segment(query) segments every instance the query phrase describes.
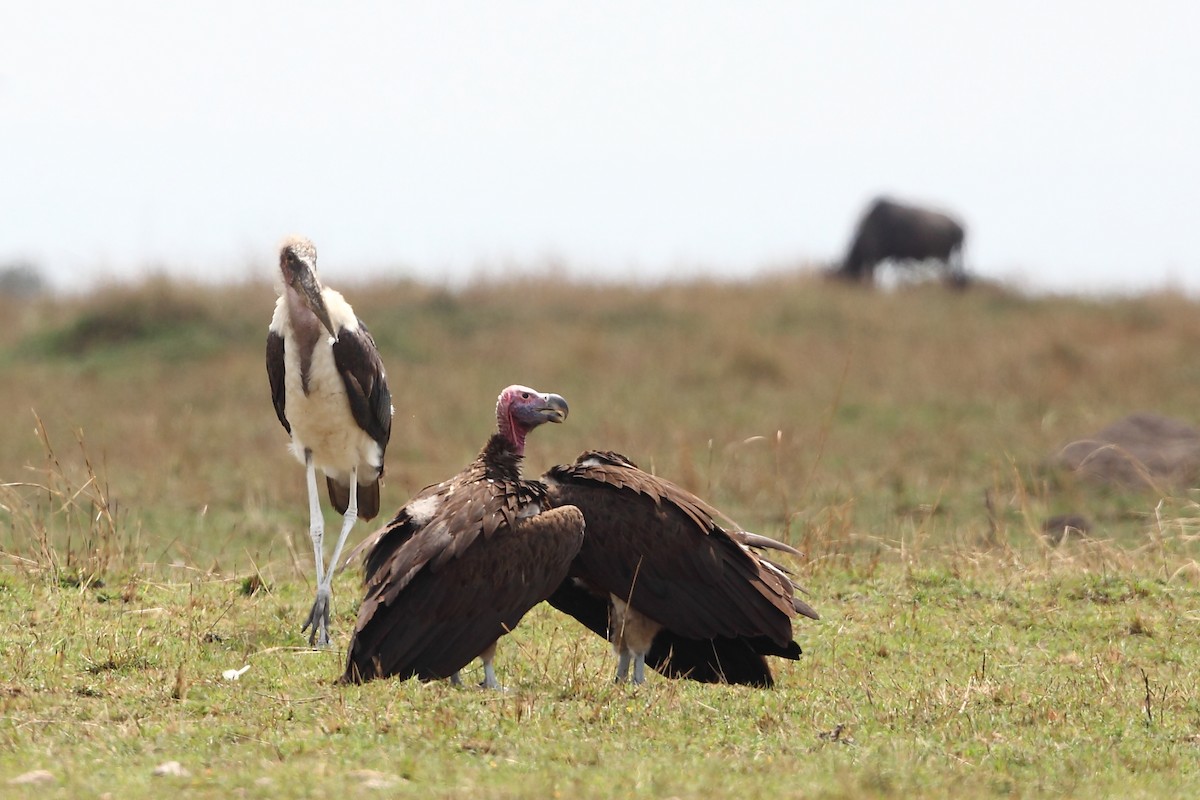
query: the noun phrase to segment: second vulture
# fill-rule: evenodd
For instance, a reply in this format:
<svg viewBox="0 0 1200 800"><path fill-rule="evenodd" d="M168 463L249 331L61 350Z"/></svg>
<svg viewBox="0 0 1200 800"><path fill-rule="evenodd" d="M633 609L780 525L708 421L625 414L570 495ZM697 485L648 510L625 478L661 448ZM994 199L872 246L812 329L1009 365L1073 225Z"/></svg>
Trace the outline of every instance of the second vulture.
<svg viewBox="0 0 1200 800"><path fill-rule="evenodd" d="M670 677L768 687L774 683L765 655L797 660L802 652L793 638L792 623L797 614L818 620L818 614L795 594L797 587L784 570L755 551L763 548L798 553L793 548L761 535L723 528L715 520L720 514L688 491L642 470L624 456L613 452L587 451L574 464L552 467L544 476L551 504L579 508L587 525L584 541L570 568L570 575L549 599L551 605L574 617L598 634L610 639L618 656L617 682L625 680L632 664L634 684L644 682L644 664Z"/></svg>

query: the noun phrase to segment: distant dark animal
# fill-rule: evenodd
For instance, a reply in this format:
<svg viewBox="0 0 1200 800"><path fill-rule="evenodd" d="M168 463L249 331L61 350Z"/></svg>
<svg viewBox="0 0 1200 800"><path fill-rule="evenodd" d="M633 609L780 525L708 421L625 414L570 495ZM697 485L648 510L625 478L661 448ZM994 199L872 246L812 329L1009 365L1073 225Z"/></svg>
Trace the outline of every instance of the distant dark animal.
<svg viewBox="0 0 1200 800"><path fill-rule="evenodd" d="M626 680L632 662L634 683L643 683L645 663L666 676L769 687L774 681L764 655L796 660L802 652L792 637L792 623L797 613L817 620L816 611L794 595L796 587L784 570L756 553L753 548L768 548L795 553L794 549L763 536L724 528L714 520L720 514L683 488L643 471L621 454L588 450L570 465L552 467L543 477L553 505L577 507L584 515L586 532L583 545L572 563L568 580L548 599L551 605L572 616L599 635L610 639L618 656L617 682Z"/></svg>
<svg viewBox="0 0 1200 800"><path fill-rule="evenodd" d="M366 596L361 606L342 681L354 683L388 676L459 680L459 671L478 656L484 662L484 687L498 688L492 663L498 638L514 629L527 611L548 597L560 585L583 540L584 520L578 508L551 508L546 488L541 482L521 480L520 469L527 433L544 422L563 422L569 409L562 397L512 385L499 396L496 409L498 428L473 463L453 478L422 490L384 527L358 546L347 561L366 553Z"/></svg>
<svg viewBox="0 0 1200 800"><path fill-rule="evenodd" d="M328 646L332 573L349 533L358 518L370 520L379 513L379 481L384 471L384 454L390 437L393 408L383 365L371 334L339 293L320 284L316 269L316 249L310 240L295 236L284 242L280 252L279 268L282 280L266 343L266 365L274 407L279 420L291 438L291 451L306 466L309 506L317 588L316 598L302 631L311 628L310 645ZM324 564L323 541L324 526L315 470L324 471L330 502L345 517L327 572Z"/></svg>
<svg viewBox="0 0 1200 800"><path fill-rule="evenodd" d="M962 257L965 234L963 226L957 221L938 211L898 203L886 198L878 198L871 204L859 223L847 254L836 274L847 279L869 283L873 281L875 269L880 263L888 260L903 261L921 261L933 259L944 263L948 279L957 285L965 284L966 277Z"/></svg>

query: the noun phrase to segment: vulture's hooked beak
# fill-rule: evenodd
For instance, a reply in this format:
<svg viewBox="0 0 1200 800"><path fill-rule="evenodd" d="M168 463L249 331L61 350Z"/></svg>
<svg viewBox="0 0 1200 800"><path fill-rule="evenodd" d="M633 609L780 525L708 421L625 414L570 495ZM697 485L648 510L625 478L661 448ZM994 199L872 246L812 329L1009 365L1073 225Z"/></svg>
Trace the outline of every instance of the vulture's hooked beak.
<svg viewBox="0 0 1200 800"><path fill-rule="evenodd" d="M561 423L567 418L569 410L566 400L560 395L551 393L543 395L544 405L537 411L544 421L556 423Z"/></svg>

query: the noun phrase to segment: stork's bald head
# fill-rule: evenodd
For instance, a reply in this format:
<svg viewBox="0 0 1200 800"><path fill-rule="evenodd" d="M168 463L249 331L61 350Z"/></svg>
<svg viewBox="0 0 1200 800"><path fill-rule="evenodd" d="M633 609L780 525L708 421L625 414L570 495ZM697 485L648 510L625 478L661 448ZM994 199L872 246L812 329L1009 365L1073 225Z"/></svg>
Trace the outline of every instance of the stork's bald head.
<svg viewBox="0 0 1200 800"><path fill-rule="evenodd" d="M280 269L284 285L297 292L304 303L322 323L332 336L337 336L332 324L322 293L322 288L317 274L316 265L317 254L315 246L309 239L299 236L292 236L285 240L280 249Z"/></svg>

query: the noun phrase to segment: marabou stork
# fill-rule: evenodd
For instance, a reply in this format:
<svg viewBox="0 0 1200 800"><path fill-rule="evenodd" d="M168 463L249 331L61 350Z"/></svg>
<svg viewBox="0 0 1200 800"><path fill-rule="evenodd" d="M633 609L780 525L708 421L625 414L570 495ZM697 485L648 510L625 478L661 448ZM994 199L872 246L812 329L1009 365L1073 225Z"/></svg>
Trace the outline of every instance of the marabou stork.
<svg viewBox="0 0 1200 800"><path fill-rule="evenodd" d="M562 504L551 510L543 483L521 479L520 469L527 433L544 422L562 422L569 412L564 398L516 385L505 388L496 402L497 428L475 460L456 476L421 491L402 508L388 524L362 542L347 559L347 564L365 553L365 593L341 682L354 683L390 676L428 680L447 678L458 685L460 670L478 656L484 664L484 688L499 688L492 663L498 639L513 629L529 609L546 599L561 583L584 538L584 522L579 510Z"/></svg>
<svg viewBox="0 0 1200 800"><path fill-rule="evenodd" d="M553 467L544 476L551 504L575 506L583 513L587 530L584 543L571 566L568 578L549 599L549 603L611 641L618 657L617 682L626 681L632 663L634 684L643 683L645 663L667 676L768 687L774 684L766 655L798 660L802 650L792 638L792 623L797 613L817 620L818 614L794 593L798 588L784 570L755 551L764 548L796 553L794 548L760 535L723 527L716 520L725 516L683 488L643 471L621 454L587 450L572 464Z"/></svg>
<svg viewBox="0 0 1200 800"><path fill-rule="evenodd" d="M288 238L280 249L279 266L282 280L266 343L266 366L276 415L291 437L291 451L306 466L310 521L317 583L316 598L302 631L311 628L310 645L328 646L332 577L343 546L358 517L369 521L379 513L379 480L384 471L384 454L390 435L393 408L384 369L372 336L340 293L321 285L316 271L316 248L307 238ZM344 518L328 571L325 567L323 543L324 526L315 469L324 472L330 502Z"/></svg>

